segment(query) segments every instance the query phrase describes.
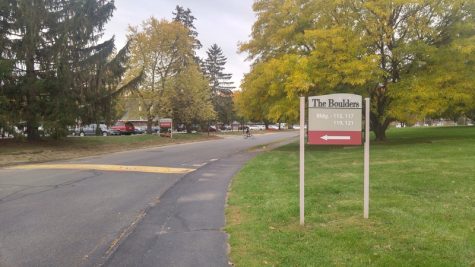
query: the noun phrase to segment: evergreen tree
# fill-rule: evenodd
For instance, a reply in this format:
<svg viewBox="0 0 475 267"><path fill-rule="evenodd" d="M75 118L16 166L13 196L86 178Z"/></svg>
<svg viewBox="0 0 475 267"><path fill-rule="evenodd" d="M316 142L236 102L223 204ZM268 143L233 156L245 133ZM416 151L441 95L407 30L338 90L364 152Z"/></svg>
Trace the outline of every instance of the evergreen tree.
<svg viewBox="0 0 475 267"><path fill-rule="evenodd" d="M217 44L213 44L207 51L207 57L203 65L203 71L208 78L210 82L210 86L212 89L212 95L230 95L235 87L231 85L234 83L229 81L232 77L232 74L224 73L225 66L227 59L223 54L222 50Z"/></svg>
<svg viewBox="0 0 475 267"><path fill-rule="evenodd" d="M232 120L233 115L232 90L235 88L230 80L232 78L232 74L224 73L227 58L223 54L222 50L217 44L213 44L207 51L207 57L202 66L204 72L209 81L209 85L211 88L212 97L215 110L218 114L218 117L221 122L228 123Z"/></svg>
<svg viewBox="0 0 475 267"><path fill-rule="evenodd" d="M8 37L9 24L8 22L10 19L9 9L10 1L0 1L0 68L0 131L1 131L0 135L4 136L4 132L8 130L11 126L9 122L10 118L8 112L11 108L9 99L11 99L8 95L8 88L10 84L8 78L10 72L11 74L12 67L11 63L8 59L8 54L7 54L10 43Z"/></svg>
<svg viewBox="0 0 475 267"><path fill-rule="evenodd" d="M130 57L129 48L130 41L115 55L106 60L98 60L93 69L93 73L88 81L88 88L90 91L87 103L81 111L81 119L83 123L97 123L104 122L109 125L117 118L116 110L114 108L117 103L117 97L127 90L136 89L144 73L140 73L125 82L122 79L128 67L127 63ZM96 127L97 131L97 136L101 134L99 127Z"/></svg>
<svg viewBox="0 0 475 267"><path fill-rule="evenodd" d="M94 68L99 62L107 59L113 51L114 46L113 39L99 43L105 23L109 20L115 7L112 0L65 0L61 1L41 0L12 0L6 2L2 0L2 12L7 15L0 16L2 30L8 32L8 45L2 47L2 56L14 62L15 69L8 75L12 81L14 95L9 97L15 108L11 112L10 117L17 117L16 122L24 121L26 123L28 139L34 140L39 138L38 128L42 122L51 129L54 135L63 135L67 125L72 125L76 119L76 115L82 106L88 101L91 91L88 82L94 74Z"/></svg>
<svg viewBox="0 0 475 267"><path fill-rule="evenodd" d="M175 11L171 12L174 16L173 21L179 22L183 24L189 31L189 33L190 37L194 39L194 49L197 50L202 48L202 44L201 43L198 39L198 33L194 25L194 20L196 20L196 18L191 14L191 10L188 8L186 9L178 5L177 4Z"/></svg>

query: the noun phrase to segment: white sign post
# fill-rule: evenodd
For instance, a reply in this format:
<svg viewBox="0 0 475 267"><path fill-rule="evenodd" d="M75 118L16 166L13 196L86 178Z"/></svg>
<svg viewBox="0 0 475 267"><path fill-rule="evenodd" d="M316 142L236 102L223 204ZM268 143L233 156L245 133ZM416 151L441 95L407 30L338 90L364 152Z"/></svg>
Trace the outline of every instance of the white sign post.
<svg viewBox="0 0 475 267"><path fill-rule="evenodd" d="M159 120L159 124L160 128L170 128L170 138L174 137L173 136L172 131L173 133L173 122L171 118L163 118Z"/></svg>
<svg viewBox="0 0 475 267"><path fill-rule="evenodd" d="M304 158L305 138L304 139L305 133L305 97L300 97L300 168L300 187L299 185L300 191L299 195L300 201L300 225L304 225L304 180L305 166L304 162L305 162Z"/></svg>
<svg viewBox="0 0 475 267"><path fill-rule="evenodd" d="M362 103L362 99L360 95L346 94L332 94L328 95L309 97L308 143L319 145L361 145ZM364 155L364 178L363 215L366 220L369 216L369 153L370 131L370 99L365 97L365 132ZM300 225L304 225L304 185L305 163L304 157L305 141L305 97L300 97L300 163L299 167L300 175L299 197L300 215Z"/></svg>
<svg viewBox="0 0 475 267"><path fill-rule="evenodd" d="M370 132L370 98L365 98L365 132L364 155L364 217L366 220L369 216L369 154Z"/></svg>

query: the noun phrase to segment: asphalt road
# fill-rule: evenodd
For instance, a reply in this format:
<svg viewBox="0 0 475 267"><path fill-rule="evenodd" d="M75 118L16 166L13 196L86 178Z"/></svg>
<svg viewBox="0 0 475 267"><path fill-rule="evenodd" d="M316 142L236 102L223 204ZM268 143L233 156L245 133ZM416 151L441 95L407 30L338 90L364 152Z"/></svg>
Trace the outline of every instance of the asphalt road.
<svg viewBox="0 0 475 267"><path fill-rule="evenodd" d="M29 166L17 169L0 169L0 266L208 266L228 266L227 251L227 235L220 230L224 225L224 204L229 181L245 162L255 155L250 149L263 144L287 142L297 136L297 131L273 134L259 135L244 140L241 136L228 137L220 140L145 149L59 162L42 169ZM111 167L121 166L117 170L109 171ZM156 167L148 169L140 166Z"/></svg>

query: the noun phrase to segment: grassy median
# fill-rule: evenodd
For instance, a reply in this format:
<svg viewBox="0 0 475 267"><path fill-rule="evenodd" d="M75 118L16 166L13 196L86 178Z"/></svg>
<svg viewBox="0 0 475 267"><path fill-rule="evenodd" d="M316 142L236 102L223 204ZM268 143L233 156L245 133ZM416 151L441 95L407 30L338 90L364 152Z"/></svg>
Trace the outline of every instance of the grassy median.
<svg viewBox="0 0 475 267"><path fill-rule="evenodd" d="M388 141L383 143L373 143L371 148L370 219L363 219L363 147L340 147L306 146L305 227L299 226L299 205L298 144L292 144L260 155L246 165L234 179L228 201L226 230L230 235L231 261L239 266L475 266L475 127L457 127L453 128L415 128L395 129L388 131Z"/></svg>
<svg viewBox="0 0 475 267"><path fill-rule="evenodd" d="M150 135L112 136L70 137L59 140L44 139L37 142L28 142L24 140L0 139L0 167L16 164L51 161L53 160L68 159L109 153L127 150L171 144L199 141L219 138L215 135L199 134L183 134L174 134L173 139L162 137L156 134Z"/></svg>

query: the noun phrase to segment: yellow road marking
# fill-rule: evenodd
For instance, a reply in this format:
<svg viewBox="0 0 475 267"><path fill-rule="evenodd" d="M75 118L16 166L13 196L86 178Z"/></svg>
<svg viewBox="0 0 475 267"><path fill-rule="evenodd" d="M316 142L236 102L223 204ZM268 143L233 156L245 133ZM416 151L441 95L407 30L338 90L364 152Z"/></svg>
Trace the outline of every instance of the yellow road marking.
<svg viewBox="0 0 475 267"><path fill-rule="evenodd" d="M191 172L196 169L184 168L161 167L145 166L136 166L114 165L90 164L32 164L30 165L21 165L8 168L11 169L26 169L30 170L37 169L62 169L85 170L91 170L110 171L133 172L158 173L173 174L182 174Z"/></svg>

